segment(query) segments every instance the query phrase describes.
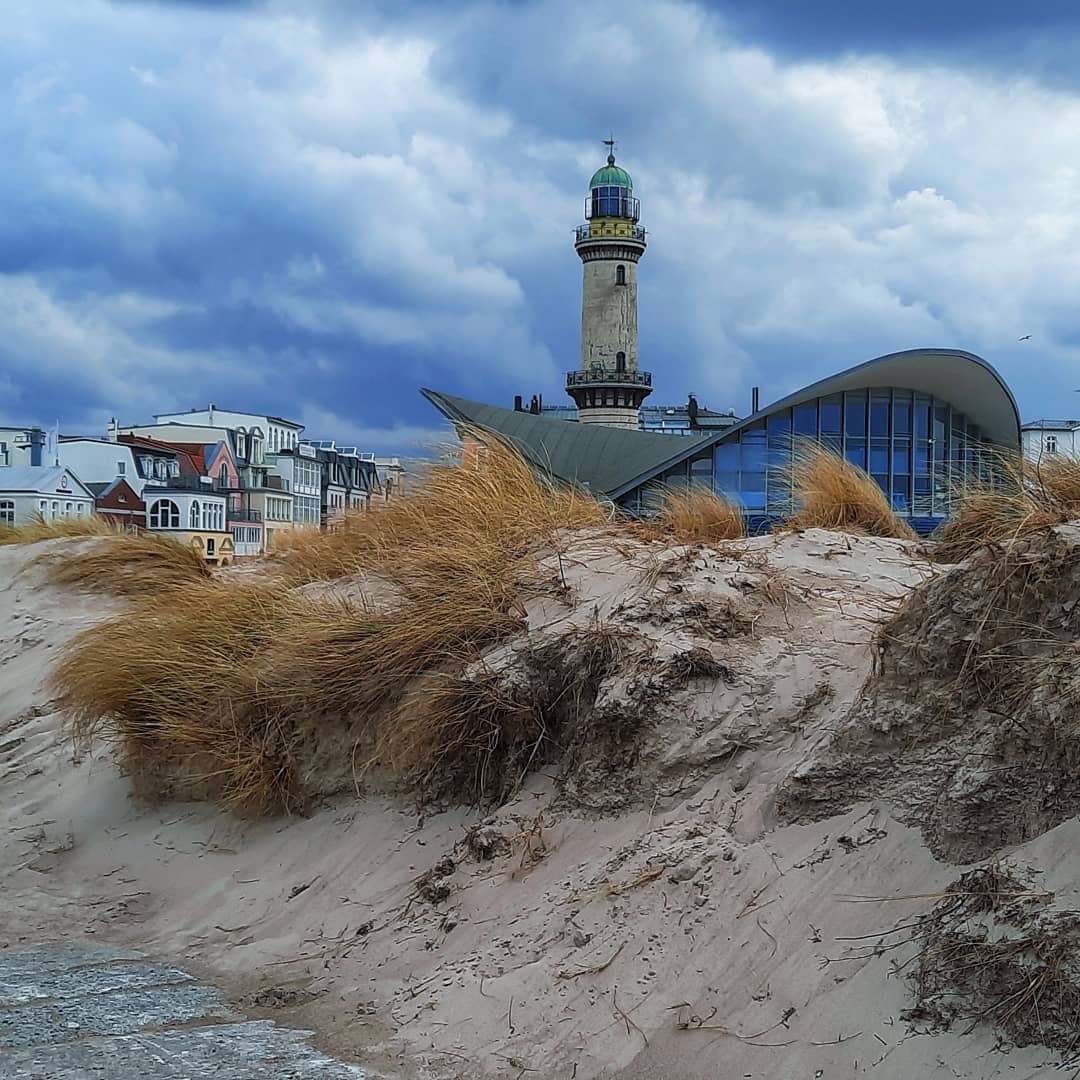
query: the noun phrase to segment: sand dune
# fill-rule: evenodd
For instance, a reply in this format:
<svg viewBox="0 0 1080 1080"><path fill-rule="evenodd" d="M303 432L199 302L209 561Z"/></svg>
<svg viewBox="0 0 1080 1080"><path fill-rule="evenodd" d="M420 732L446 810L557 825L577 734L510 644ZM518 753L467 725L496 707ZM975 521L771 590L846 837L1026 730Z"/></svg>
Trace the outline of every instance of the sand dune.
<svg viewBox="0 0 1080 1080"><path fill-rule="evenodd" d="M802 1078L1041 1077L1069 1056L1058 1035L1018 1048L992 1003L951 1010L919 996L920 950L960 931L942 921L922 923L976 858L1027 867L1024 890L1040 892L1040 914L1075 907L1077 824L1070 812L1042 818L1038 829L972 850L936 843L902 783L911 761L850 733L886 709L865 686L878 659L874 636L915 588L955 573L925 561L915 543L811 531L703 547L670 548L594 530L575 535L549 565L566 583L563 594L529 602L529 630L484 658L485 677L527 684L546 645L572 649L577 630L601 625L618 633L617 659L576 704L585 717L565 750L499 808L417 807L411 799L350 792L346 766L308 817L241 821L199 801L148 807L135 801L106 748L80 758L50 702L49 674L73 634L122 609L119 603L44 586L27 548L0 548L0 712L2 945L95 938L212 975L249 1012L317 1029L321 1045L365 1066L373 1076L474 1077ZM896 665L872 678L894 680L887 707L894 728L916 672Z"/></svg>

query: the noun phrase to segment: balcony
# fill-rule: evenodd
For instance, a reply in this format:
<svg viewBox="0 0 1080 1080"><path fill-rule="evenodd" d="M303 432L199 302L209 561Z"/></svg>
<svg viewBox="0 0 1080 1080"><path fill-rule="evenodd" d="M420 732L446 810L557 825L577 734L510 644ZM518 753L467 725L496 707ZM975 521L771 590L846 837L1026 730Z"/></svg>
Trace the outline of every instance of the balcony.
<svg viewBox="0 0 1080 1080"><path fill-rule="evenodd" d="M639 371L617 371L598 368L588 372L580 371L567 372L566 385L568 392L576 387L595 386L633 386L652 387L652 373Z"/></svg>
<svg viewBox="0 0 1080 1080"><path fill-rule="evenodd" d="M261 523L263 519L261 512L255 510L239 509L229 508L226 515L228 522L240 524L245 523Z"/></svg>
<svg viewBox="0 0 1080 1080"><path fill-rule="evenodd" d="M218 481L208 479L204 481L197 477L191 476L179 476L160 480L146 480L145 490L159 492L171 491L184 492L193 492L206 495L213 494L222 495L225 489L219 488Z"/></svg>
<svg viewBox="0 0 1080 1080"><path fill-rule="evenodd" d="M629 240L636 241L644 244L646 240L646 229L642 226L635 224L630 225L618 234L612 233L610 225L600 225L584 224L576 227L576 243L594 240L606 240L610 241Z"/></svg>

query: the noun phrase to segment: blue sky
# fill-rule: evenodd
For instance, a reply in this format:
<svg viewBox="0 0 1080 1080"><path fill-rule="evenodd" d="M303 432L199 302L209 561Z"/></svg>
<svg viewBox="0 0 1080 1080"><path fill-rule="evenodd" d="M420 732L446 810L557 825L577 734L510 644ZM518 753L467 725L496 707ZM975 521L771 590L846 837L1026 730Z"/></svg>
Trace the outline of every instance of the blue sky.
<svg viewBox="0 0 1080 1080"><path fill-rule="evenodd" d="M913 3L893 7L829 0L737 4L623 0L616 18L599 27L576 0L413 3L277 0L210 3L136 0L8 0L0 33L0 139L0 421L52 423L86 432L208 402L301 418L313 435L356 441L378 452L408 452L436 437L440 421L416 390L423 385L508 405L516 392L561 402L564 372L577 365L581 269L571 243L588 180L614 130L652 238L640 271L641 364L654 372L655 400L680 401L691 391L712 408L747 410L753 384L767 402L827 373L894 350L932 344L970 349L989 359L1009 380L1027 418L1080 412L1080 94L1080 14L1064 3Z"/></svg>

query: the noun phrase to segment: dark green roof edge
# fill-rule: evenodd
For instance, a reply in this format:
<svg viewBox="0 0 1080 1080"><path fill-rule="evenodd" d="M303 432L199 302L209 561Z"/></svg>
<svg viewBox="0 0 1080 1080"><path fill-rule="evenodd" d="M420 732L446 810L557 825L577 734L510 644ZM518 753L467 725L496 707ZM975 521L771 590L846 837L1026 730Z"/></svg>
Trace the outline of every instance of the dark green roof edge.
<svg viewBox="0 0 1080 1080"><path fill-rule="evenodd" d="M689 437L652 433L560 420L471 401L425 388L420 392L453 423L491 433L504 439L522 453L532 464L565 483L585 486L594 494L612 498L632 486L635 478L643 474L652 474L673 456L673 441L677 438L680 450L691 451L709 441L711 436Z"/></svg>

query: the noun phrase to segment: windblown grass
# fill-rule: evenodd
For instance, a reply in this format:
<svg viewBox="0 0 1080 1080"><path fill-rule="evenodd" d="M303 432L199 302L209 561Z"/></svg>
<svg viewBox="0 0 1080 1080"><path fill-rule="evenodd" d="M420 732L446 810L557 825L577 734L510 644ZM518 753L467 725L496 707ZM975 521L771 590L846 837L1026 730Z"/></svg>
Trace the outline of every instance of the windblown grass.
<svg viewBox="0 0 1080 1080"><path fill-rule="evenodd" d="M607 518L594 500L544 484L512 451L494 446L481 469L437 467L424 490L379 512L352 517L336 532L300 534L279 557L280 576L254 584L221 580L172 590L164 603L147 598L126 615L81 636L58 669L55 683L80 741L111 740L135 775L150 778L143 787L168 795L168 776L215 795L232 808L258 812L301 807L318 781L311 762L328 753L324 773L362 772L376 765L405 771L430 786L436 776L452 778L450 794L481 801L504 794L509 764L522 756L507 749L522 739L522 702L503 708L463 675L485 650L522 628L527 596L561 589L560 582L545 579L537 557L563 528L602 524ZM390 610L316 598L296 586L357 575L392 583L398 603Z"/></svg>
<svg viewBox="0 0 1080 1080"><path fill-rule="evenodd" d="M874 536L915 539L916 535L909 525L895 514L885 493L867 473L840 455L816 444L796 446L792 474L792 493L796 508L786 522L796 529L821 528Z"/></svg>
<svg viewBox="0 0 1080 1080"><path fill-rule="evenodd" d="M680 543L712 543L742 538L745 534L745 523L741 509L709 488L698 486L667 490L663 496L663 505L655 523L663 533Z"/></svg>
<svg viewBox="0 0 1080 1080"><path fill-rule="evenodd" d="M986 544L1009 540L1071 520L1080 519L1080 463L1066 456L1049 455L1034 463L1015 455L1000 454L991 464L994 479L959 490L955 495L956 508L953 515L937 533L934 555L943 562L959 562Z"/></svg>
<svg viewBox="0 0 1080 1080"><path fill-rule="evenodd" d="M136 596L159 593L163 590L195 583L210 577L210 570L202 556L193 549L164 536L147 533L142 535L124 534L110 535L94 545L73 551L59 551L40 556L36 561L45 566L47 579L50 583L127 596Z"/></svg>
<svg viewBox="0 0 1080 1080"><path fill-rule="evenodd" d="M0 545L30 544L53 539L69 537L83 537L112 535L119 531L116 527L96 515L88 515L83 517L58 518L49 521L39 517L33 521L19 526L0 525Z"/></svg>
<svg viewBox="0 0 1080 1080"><path fill-rule="evenodd" d="M595 498L557 487L539 477L519 454L485 436L489 449L480 468L451 465L432 466L424 489L378 510L350 514L336 530L324 532L303 531L287 540L279 558L287 579L294 585L374 572L408 589L426 589L431 582L456 569L467 574L486 566L482 579L504 576L507 560L519 557L562 529L604 524L606 518Z"/></svg>
<svg viewBox="0 0 1080 1080"><path fill-rule="evenodd" d="M257 811L290 806L291 781L287 741L275 719L274 694L286 688L282 677L293 670L286 642L339 614L332 603L310 600L274 585L203 581L171 591L166 599L143 597L126 613L79 635L54 675L61 705L71 714L76 739L88 744L100 739L116 745L120 758L144 794L168 797L176 787L208 788L228 807Z"/></svg>

